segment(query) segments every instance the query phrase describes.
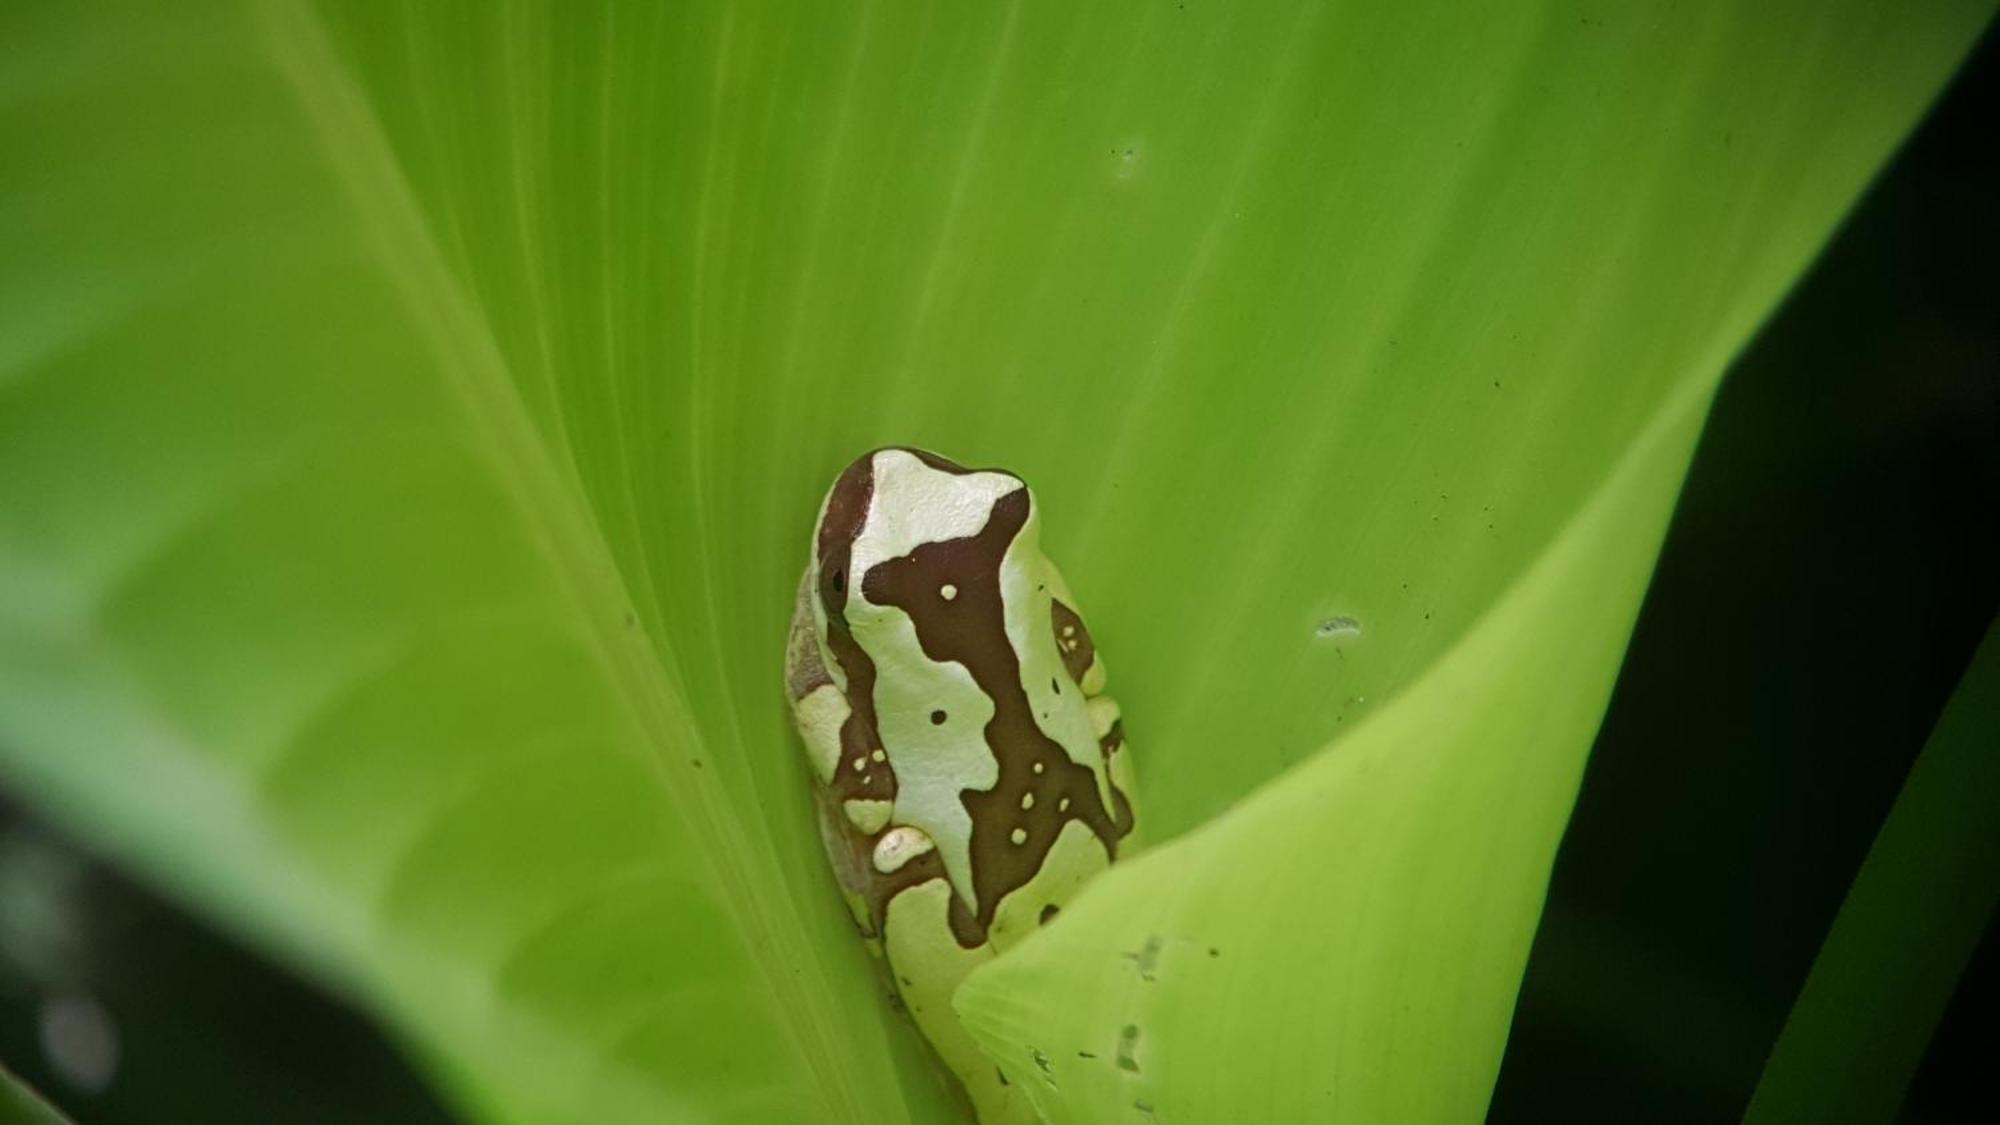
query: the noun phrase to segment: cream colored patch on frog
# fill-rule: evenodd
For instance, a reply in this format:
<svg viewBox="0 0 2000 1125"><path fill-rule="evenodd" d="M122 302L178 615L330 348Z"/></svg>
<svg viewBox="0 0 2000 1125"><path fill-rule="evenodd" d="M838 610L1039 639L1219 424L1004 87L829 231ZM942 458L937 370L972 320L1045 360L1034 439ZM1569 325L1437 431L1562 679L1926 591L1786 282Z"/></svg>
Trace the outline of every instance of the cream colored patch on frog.
<svg viewBox="0 0 2000 1125"><path fill-rule="evenodd" d="M990 789L998 780L999 766L986 739L986 726L994 714L993 704L961 663L932 661L922 653L911 618L899 609L884 607L857 640L876 662L875 698L877 730L897 783L894 822L920 828L936 843L948 877L968 905L974 901L970 845L973 822L960 794L967 789ZM945 712L945 722L933 722L935 711Z"/></svg>
<svg viewBox="0 0 2000 1125"><path fill-rule="evenodd" d="M996 500L1025 486L1011 474L992 472L950 473L935 469L905 450L886 449L875 452L872 459L873 487L866 524L854 542L849 565L853 574L864 574L878 562L909 554L919 545L973 536L985 526Z"/></svg>
<svg viewBox="0 0 2000 1125"><path fill-rule="evenodd" d="M1104 696L1097 696L1089 699L1086 704L1093 739L1101 740L1121 718L1120 708L1112 698Z"/></svg>
<svg viewBox="0 0 2000 1125"><path fill-rule="evenodd" d="M911 860L935 849L932 839L920 830L909 826L900 826L884 834L876 843L872 857L873 866L881 874L892 874L900 869Z"/></svg>
<svg viewBox="0 0 2000 1125"><path fill-rule="evenodd" d="M1087 696L1096 696L1103 692L1106 685L1108 676L1101 653L1094 654L1092 662L1081 679L1080 686Z"/></svg>
<svg viewBox="0 0 2000 1125"><path fill-rule="evenodd" d="M794 703L795 721L815 773L822 783L829 783L838 767L841 754L841 729L851 714L851 709L840 689L834 683L824 683Z"/></svg>
<svg viewBox="0 0 2000 1125"><path fill-rule="evenodd" d="M843 802L843 810L851 825L864 835L872 835L882 829L888 822L894 807L892 802L885 800L863 799L851 799Z"/></svg>

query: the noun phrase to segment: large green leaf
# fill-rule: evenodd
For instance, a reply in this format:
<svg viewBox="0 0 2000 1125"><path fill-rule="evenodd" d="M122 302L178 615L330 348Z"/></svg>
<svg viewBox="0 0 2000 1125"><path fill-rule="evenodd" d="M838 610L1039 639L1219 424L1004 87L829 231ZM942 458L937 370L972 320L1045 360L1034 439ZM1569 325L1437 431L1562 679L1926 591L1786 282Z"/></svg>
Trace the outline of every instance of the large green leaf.
<svg viewBox="0 0 2000 1125"><path fill-rule="evenodd" d="M1040 1082L1023 1052L1113 1031L1113 1063L1050 1094L1052 1109L1229 1106L1261 1074L1273 1109L1337 1104L1467 1114L1483 1104L1554 841L1709 388L1971 41L1987 3L1906 5L1015 5L313 7L292 3L126 11L9 5L0 27L0 777L184 894L376 1005L478 1114L492 1118L938 1120L951 1105L906 1024L886 1009L826 880L776 682L785 617L818 490L859 449L903 441L1022 471L1042 492L1051 546L1092 615L1141 759L1148 836L1163 842L962 998L1006 1067ZM1114 1059L1132 1010L1142 1011L1142 1088ZM1152 989L1119 958L1161 935ZM1216 934L1217 958L1164 939ZM1408 964L1354 983L1381 956Z"/></svg>
<svg viewBox="0 0 2000 1125"><path fill-rule="evenodd" d="M1474 484L1489 533L1537 508L1517 493L1589 482L1589 491L1538 544L1535 562L1441 653L1401 636L1382 646L1425 670L1380 684L1365 671L1322 679L1330 700L1359 706L1364 686L1385 702L1352 732L1198 831L1112 873L1047 933L972 977L957 1006L993 1059L1029 1090L1049 1120L1463 1120L1481 1113L1496 1073L1552 858L1700 418L1725 362L1818 242L1814 227L1786 225L1817 197L1836 213L1874 165L1857 147L1856 116L1812 117L1939 30L1927 18L1885 24L1856 7L1848 24L1835 11L1659 12L1640 36L1652 50L1619 60L1619 81L1607 81L1604 58L1573 48L1577 30L1523 43L1518 65L1537 79L1527 128L1499 148L1533 164L1535 130L1575 138L1610 114L1630 131L1605 147L1638 176L1534 178L1469 162L1437 169L1474 196L1522 192L1509 223L1562 233L1482 248L1475 236L1453 240L1453 271L1432 278L1457 296L1456 319L1435 329L1455 342L1412 380L1437 397L1408 417L1403 455L1361 461L1447 483L1406 503L1442 522L1461 471L1491 474ZM1426 559L1471 582L1515 572L1468 563L1463 542L1439 551L1405 518L1402 542L1313 546L1353 566L1357 588L1399 581L1410 560ZM1566 387L1528 427L1497 426L1470 397L1487 377L1496 386ZM1620 428L1618 458L1598 462L1589 428L1642 403L1651 414L1637 434ZM1318 502L1328 524L1378 529L1374 496ZM1433 57L1426 37L1396 27L1369 44L1387 58ZM1467 434L1532 440L1529 463L1466 448ZM1869 108L1916 110L1934 88L1921 80L1894 94L1878 88ZM1257 744L1216 731L1205 748L1234 768ZM1558 343L1530 354L1476 348L1518 333ZM1448 212L1407 217L1415 232L1449 220ZM1281 695L1304 658L1277 672ZM1573 459L1554 475L1535 459ZM1338 650L1380 660L1354 640ZM1588 267L1564 258L1594 246ZM1645 295L1620 289L1645 276Z"/></svg>
<svg viewBox="0 0 2000 1125"><path fill-rule="evenodd" d="M957 1003L988 1052L1029 1090L1050 1121L1178 1120L1199 1121L1453 1121L1479 1117L1492 1085L1552 856L1706 398L1686 393L1672 401L1528 575L1429 672L1333 747L1208 825L1113 871L1047 932L969 979Z"/></svg>
<svg viewBox="0 0 2000 1125"><path fill-rule="evenodd" d="M1745 1125L1833 1119L1864 1122L1893 1120L1936 1028L2000 903L2000 757L1993 748L2000 727L2000 620L1991 624L1905 781L1854 881L1775 1045L1744 1117Z"/></svg>
<svg viewBox="0 0 2000 1125"><path fill-rule="evenodd" d="M477 310L442 263L359 94L308 12L275 7L264 15L147 10L96 24L70 10L7 34L34 52L7 70L7 368L0 386L0 476L6 482L0 677L7 777L167 880L365 994L442 1059L469 1104L497 1120L651 1120L702 1115L883 1121L904 1112L864 965L823 896L791 894L759 821L731 800L681 689L642 629L574 477L533 427Z"/></svg>

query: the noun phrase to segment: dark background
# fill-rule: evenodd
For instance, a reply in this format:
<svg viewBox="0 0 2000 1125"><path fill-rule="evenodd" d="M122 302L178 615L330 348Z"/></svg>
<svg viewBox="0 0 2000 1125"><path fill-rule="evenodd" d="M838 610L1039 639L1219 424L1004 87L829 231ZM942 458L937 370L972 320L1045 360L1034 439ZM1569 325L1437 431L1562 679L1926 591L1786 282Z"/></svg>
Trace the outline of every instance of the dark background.
<svg viewBox="0 0 2000 1125"><path fill-rule="evenodd" d="M2000 54L1993 35L1728 378L1703 438L1562 847L1490 1115L1497 1121L1727 1122L1738 1117L1828 925L1910 765L2000 601L2000 166L1995 150ZM0 802L0 1058L84 1121L433 1122L448 1119L418 1078L364 1019L164 903L18 809ZM1909 1122L2000 1121L2000 1093L1989 1078L1999 972L1991 927L1911 1089ZM47 1051L40 1025L51 1003L81 997L101 1009L118 1039L116 1067L97 1093Z"/></svg>
<svg viewBox="0 0 2000 1125"><path fill-rule="evenodd" d="M1978 52L1724 383L1693 463L1561 849L1490 1116L1496 1121L1710 1122L1736 1120L1874 833L2000 603L2000 121L2000 38L1989 32ZM2000 1121L1994 926L1962 983L1904 1106L1908 1122Z"/></svg>

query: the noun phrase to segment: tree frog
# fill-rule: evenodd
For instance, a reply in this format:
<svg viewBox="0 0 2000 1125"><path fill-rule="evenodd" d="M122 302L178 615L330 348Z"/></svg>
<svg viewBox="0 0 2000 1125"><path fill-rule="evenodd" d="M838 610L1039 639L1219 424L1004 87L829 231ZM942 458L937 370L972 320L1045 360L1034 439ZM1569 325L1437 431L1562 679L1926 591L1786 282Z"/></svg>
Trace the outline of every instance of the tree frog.
<svg viewBox="0 0 2000 1125"><path fill-rule="evenodd" d="M898 997L951 1071L962 1081L983 1125L1038 1122L1028 1099L980 1052L951 1009L950 996L965 975L1052 919L1081 885L1115 859L1134 828L1133 774L1118 706L1105 692L1105 665L1060 573L1040 549L1037 502L1020 477L1000 470L972 470L924 450L885 447L859 457L838 476L821 507L798 594L786 654L787 693L815 783L822 836L841 890L870 949L885 960Z"/></svg>

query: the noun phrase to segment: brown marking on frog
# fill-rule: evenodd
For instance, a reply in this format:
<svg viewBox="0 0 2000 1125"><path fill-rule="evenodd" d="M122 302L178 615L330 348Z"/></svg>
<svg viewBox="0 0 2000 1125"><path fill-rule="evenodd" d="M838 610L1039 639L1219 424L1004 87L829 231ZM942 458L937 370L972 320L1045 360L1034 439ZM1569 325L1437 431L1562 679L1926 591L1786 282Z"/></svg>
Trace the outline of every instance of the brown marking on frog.
<svg viewBox="0 0 2000 1125"><path fill-rule="evenodd" d="M1053 632L1062 662L1071 677L1080 687L1084 676L1095 659L1094 643L1080 615L1059 600L1051 598Z"/></svg>
<svg viewBox="0 0 2000 1125"><path fill-rule="evenodd" d="M908 555L874 564L863 578L863 593L871 604L900 607L912 620L922 650L932 661L961 663L995 707L984 734L998 766L998 778L990 790L963 789L960 797L973 822L970 844L977 923L982 932L990 925L1000 900L1028 882L1040 868L1067 820L1081 819L1115 860L1120 826L1101 804L1095 771L1072 761L1061 745L1043 732L1021 682L1019 659L1007 637L999 574L1004 556L1031 513L1031 496L1024 485L995 501L984 529L972 536L917 545ZM959 594L948 602L933 595L946 583L956 586ZM1023 795L1033 793L1031 807L1023 809ZM1018 845L1011 837L1018 829L1026 834Z"/></svg>
<svg viewBox="0 0 2000 1125"><path fill-rule="evenodd" d="M1121 720L1114 722L1104 736L1099 740L1100 750L1108 761L1109 757L1123 748L1125 739Z"/></svg>
<svg viewBox="0 0 2000 1125"><path fill-rule="evenodd" d="M863 936L873 939L883 933L889 901L905 889L946 876L941 857L934 849L910 860L886 875L874 868L872 858L876 843L895 823L893 818L874 834L858 831L841 806L849 799L893 800L898 788L890 763L872 760L881 745L874 704L875 664L853 637L844 613L855 580L848 572L853 542L861 534L873 489L873 452L848 465L831 490L816 542L819 582L817 593L826 614L828 648L846 676L850 713L841 730L841 758L830 789L823 791L818 806L822 835L840 883L865 901L868 917ZM985 930L959 896L952 895L948 923L960 945L970 948L985 942ZM796 699L821 682L831 682L813 646L792 684ZM810 632L809 608L794 625Z"/></svg>
<svg viewBox="0 0 2000 1125"><path fill-rule="evenodd" d="M1003 470L974 470L932 452L914 447L902 446L891 446L875 451L880 452L890 450L904 452L914 457L931 469L953 475L971 475L982 472L995 472L1011 476ZM872 459L872 453L868 456Z"/></svg>
<svg viewBox="0 0 2000 1125"><path fill-rule="evenodd" d="M843 471L830 493L817 537L819 587L817 592L826 615L826 644L847 678L846 698L851 712L841 728L841 753L831 785L836 800L893 800L898 789L892 768L872 757L881 747L874 706L875 664L853 637L844 612L854 580L848 572L853 543L862 530L873 490L872 454L858 459Z"/></svg>
<svg viewBox="0 0 2000 1125"><path fill-rule="evenodd" d="M867 917L860 925L861 937L872 940L884 936L889 903L898 893L934 879L948 879L941 858L935 849L909 859L898 870L885 874L873 866L875 843L895 825L869 835L855 829L831 794L823 789L816 803L822 835L839 883L865 902ZM949 895L948 921L956 940L964 948L973 948L985 941L986 931L959 895Z"/></svg>
<svg viewBox="0 0 2000 1125"><path fill-rule="evenodd" d="M1114 812L1114 820L1121 838L1131 832L1135 824L1135 815L1126 794L1115 785L1110 786L1116 808ZM1108 777L1110 758L1124 749L1125 739L1121 720L1115 722L1099 741L1100 750L1106 762Z"/></svg>

